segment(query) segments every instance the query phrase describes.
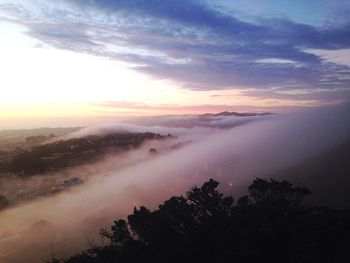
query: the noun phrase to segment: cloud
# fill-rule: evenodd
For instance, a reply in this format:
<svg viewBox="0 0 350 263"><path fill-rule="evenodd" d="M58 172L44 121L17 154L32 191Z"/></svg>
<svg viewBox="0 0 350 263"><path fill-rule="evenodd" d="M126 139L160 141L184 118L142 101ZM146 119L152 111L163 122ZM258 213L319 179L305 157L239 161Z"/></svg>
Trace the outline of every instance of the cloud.
<svg viewBox="0 0 350 263"><path fill-rule="evenodd" d="M324 60L330 62L343 65L350 66L350 58L349 53L350 55L350 49L327 50L322 50L312 49L314 50L309 50L309 52L315 54L319 56Z"/></svg>
<svg viewBox="0 0 350 263"><path fill-rule="evenodd" d="M318 90L333 91L329 101L344 99L344 93L340 93L335 89L349 89L350 83L349 74L350 66L328 60L320 53L310 52L310 50L322 50L326 51L345 50L350 47L350 21L346 20L327 26L319 26L303 24L281 17L260 17L248 23L221 8L214 7L211 1L201 1L121 0L77 1L48 2L39 1L37 5L12 4L22 11L11 14L29 27L31 36L53 46L129 62L135 70L163 79L169 79L186 89L199 90L232 89L253 89L267 97L275 97L280 91L291 90L316 90L314 99L318 99ZM306 98L299 94L298 98ZM307 98L312 97L312 91Z"/></svg>
<svg viewBox="0 0 350 263"><path fill-rule="evenodd" d="M312 106L317 103L309 98L307 99L302 98L306 103L296 101L294 106L285 106L281 105L277 107L274 105L254 106L246 104L235 105L229 104L192 104L188 105L170 104L147 104L142 102L120 101L107 101L99 103L93 103L93 105L99 107L98 113L108 115L112 115L120 111L133 113L137 113L141 116L146 114L147 115L151 114L152 116L161 114L168 114L175 115L173 114L183 115L194 114L215 113L227 111L244 112L254 112L258 113L267 112L279 113L288 112L293 112L305 109L305 107ZM268 94L268 96L277 98L277 99L289 97L293 98L293 95L273 94ZM251 97L262 97L262 95L266 97L265 94L255 93L251 91L246 94ZM215 94L210 97L227 97L229 96L234 97L234 95ZM260 91L264 93L269 91Z"/></svg>
<svg viewBox="0 0 350 263"><path fill-rule="evenodd" d="M257 107L246 105L234 106L236 105L216 104L197 104L189 105L167 104L161 104L157 105L153 104L152 105L140 102L118 101L108 101L100 103L94 103L94 105L101 107L104 111L113 110L118 110L143 111L152 112L156 114L160 112L169 112L182 114L210 112L235 111L239 111L243 109L247 109L260 112L261 111L267 111L272 110L267 107L264 109Z"/></svg>

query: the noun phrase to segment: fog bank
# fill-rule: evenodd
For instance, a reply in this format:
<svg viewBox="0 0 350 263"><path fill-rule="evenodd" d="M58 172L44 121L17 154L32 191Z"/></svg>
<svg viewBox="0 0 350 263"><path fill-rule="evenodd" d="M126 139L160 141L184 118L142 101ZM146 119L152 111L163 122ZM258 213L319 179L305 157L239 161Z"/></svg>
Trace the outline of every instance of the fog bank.
<svg viewBox="0 0 350 263"><path fill-rule="evenodd" d="M159 152L156 156L136 161L129 165L114 167L102 162L95 165L104 169L102 176L96 168L96 173L83 185L58 195L37 200L0 212L0 262L31 262L48 256L51 242L58 255L66 255L87 245L86 237L98 241L97 234L100 227L107 226L117 217L123 217L132 211L133 207L143 205L153 208L170 196L184 193L195 184L199 185L209 178L214 178L221 183L220 187L225 193L237 196L245 193L247 187L255 177L269 174L326 151L335 146L350 140L350 105L344 105L339 107L319 109L296 114L277 115L261 118L256 118L237 126L234 119L227 118L214 121L224 122L227 128L207 127L198 127L186 128L180 127L148 126L125 124L112 124L88 128L73 135L78 136L114 131L147 131L177 135L176 142L191 142L172 150ZM139 155L144 148L129 154ZM130 158L129 155L119 158ZM231 126L226 125L233 122Z"/></svg>

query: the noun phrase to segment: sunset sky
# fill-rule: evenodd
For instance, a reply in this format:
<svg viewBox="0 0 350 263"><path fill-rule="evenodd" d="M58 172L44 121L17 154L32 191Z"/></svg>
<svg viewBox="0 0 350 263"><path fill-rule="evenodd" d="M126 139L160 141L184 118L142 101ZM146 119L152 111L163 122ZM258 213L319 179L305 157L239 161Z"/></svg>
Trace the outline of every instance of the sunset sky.
<svg viewBox="0 0 350 263"><path fill-rule="evenodd" d="M226 110L245 111L272 111L279 112L299 110L303 108L344 103L350 100L350 1L338 0L293 1L281 0L210 0L206 1L178 0L30 0L0 0L0 114L1 128L33 123L33 120L65 119L73 121L91 118L107 118L152 115L215 112Z"/></svg>

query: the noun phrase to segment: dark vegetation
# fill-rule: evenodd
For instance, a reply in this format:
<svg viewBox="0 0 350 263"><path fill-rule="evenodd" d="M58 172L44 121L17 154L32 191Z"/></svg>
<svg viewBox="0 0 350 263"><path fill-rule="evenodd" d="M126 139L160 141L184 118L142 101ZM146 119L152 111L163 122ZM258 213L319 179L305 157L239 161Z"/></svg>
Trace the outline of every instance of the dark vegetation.
<svg viewBox="0 0 350 263"><path fill-rule="evenodd" d="M240 198L235 205L232 197L225 197L218 189L218 182L210 180L201 187L194 187L184 196L174 196L167 200L155 210L151 211L145 207L135 208L133 213L128 216L126 220L121 219L114 222L110 230L102 230L101 235L108 241L108 245L94 246L83 252L66 260L52 259L49 263L73 263L152 262L157 263L172 262L176 263L211 262L318 262L350 262L350 210L333 210L322 207L306 207L303 203L304 198L311 193L307 188L295 187L286 181L281 181L256 179L249 188L249 195Z"/></svg>
<svg viewBox="0 0 350 263"><path fill-rule="evenodd" d="M117 133L100 136L96 135L87 136L82 138L76 138L63 141L62 140L33 147L27 150L16 150L12 152L4 153L0 154L0 174L15 174L21 176L27 176L35 174L61 170L70 167L85 164L88 162L95 161L103 157L106 153L123 151L139 147L144 142L147 140L163 139L171 137L171 135L165 136L153 133L148 132L144 133Z"/></svg>

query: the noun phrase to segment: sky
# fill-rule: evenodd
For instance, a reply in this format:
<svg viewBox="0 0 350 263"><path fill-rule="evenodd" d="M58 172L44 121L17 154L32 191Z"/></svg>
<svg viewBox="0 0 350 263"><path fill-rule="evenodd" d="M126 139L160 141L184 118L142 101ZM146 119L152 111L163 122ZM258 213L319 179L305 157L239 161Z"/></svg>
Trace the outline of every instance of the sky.
<svg viewBox="0 0 350 263"><path fill-rule="evenodd" d="M262 111L285 112L320 106L334 105L349 102L350 95L350 1L336 0L299 1L275 0L166 0L0 0L0 114L1 128L16 125L41 125L40 120L57 120L70 124L82 119L102 119L149 115L200 113L229 110L240 111Z"/></svg>

